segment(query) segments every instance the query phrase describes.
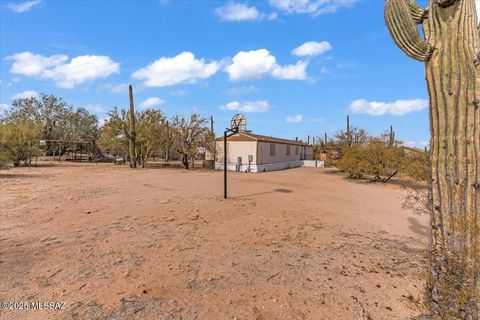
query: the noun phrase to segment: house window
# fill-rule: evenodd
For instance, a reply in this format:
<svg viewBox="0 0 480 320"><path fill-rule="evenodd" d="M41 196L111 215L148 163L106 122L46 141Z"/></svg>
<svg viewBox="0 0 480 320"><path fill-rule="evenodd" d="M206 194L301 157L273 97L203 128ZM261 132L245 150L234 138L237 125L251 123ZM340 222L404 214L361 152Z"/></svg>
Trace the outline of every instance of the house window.
<svg viewBox="0 0 480 320"><path fill-rule="evenodd" d="M275 154L275 145L276 144L272 143L270 145L270 156L274 156Z"/></svg>
<svg viewBox="0 0 480 320"><path fill-rule="evenodd" d="M298 145L296 146L295 147L295 154L298 155L299 155L299 149Z"/></svg>
<svg viewBox="0 0 480 320"><path fill-rule="evenodd" d="M288 145L286 147L286 154L287 156L290 155L291 151L290 149L291 147L292 146Z"/></svg>

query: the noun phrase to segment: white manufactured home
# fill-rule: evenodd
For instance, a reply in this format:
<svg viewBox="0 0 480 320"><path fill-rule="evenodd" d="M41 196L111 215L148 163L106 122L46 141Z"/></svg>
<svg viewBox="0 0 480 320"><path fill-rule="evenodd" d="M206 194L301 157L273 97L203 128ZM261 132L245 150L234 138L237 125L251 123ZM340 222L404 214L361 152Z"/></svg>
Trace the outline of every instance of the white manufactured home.
<svg viewBox="0 0 480 320"><path fill-rule="evenodd" d="M227 138L227 168L229 171L250 172L261 172L285 169L304 166L306 161L313 159L313 146L297 140L290 140L272 137L254 134L250 132L239 132ZM224 138L220 137L215 140L216 145L215 166L216 170L223 170L224 164ZM206 156L214 159L212 154Z"/></svg>

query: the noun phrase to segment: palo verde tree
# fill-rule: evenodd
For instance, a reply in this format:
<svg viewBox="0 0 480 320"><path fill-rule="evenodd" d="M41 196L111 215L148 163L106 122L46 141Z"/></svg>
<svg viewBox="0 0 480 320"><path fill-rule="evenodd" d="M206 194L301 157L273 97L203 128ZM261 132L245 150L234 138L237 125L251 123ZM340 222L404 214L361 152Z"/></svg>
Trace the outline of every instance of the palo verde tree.
<svg viewBox="0 0 480 320"><path fill-rule="evenodd" d="M412 0L385 0L385 21L395 43L411 58L425 63L427 84L430 100L430 120L431 134L430 149L431 177L429 183L429 210L431 215L432 235L432 243L428 286L428 306L433 317L441 319L478 319L480 310L480 218L479 213L480 207L480 64L479 47L480 43L475 1L471 0L430 0L427 8L423 9ZM417 28L418 23L423 26L423 38Z"/></svg>
<svg viewBox="0 0 480 320"><path fill-rule="evenodd" d="M135 113L135 149L132 151L130 120L131 120L130 111L122 109L115 108L108 113L108 118L102 127L99 145L105 150L116 153L127 154L133 155L136 159L131 159L131 163L139 164L144 168L149 158L151 158L154 152L160 152L166 143L167 137L167 122L165 117L160 110L148 109Z"/></svg>
<svg viewBox="0 0 480 320"><path fill-rule="evenodd" d="M9 162L13 162L14 166L19 166L21 161L24 161L26 165L30 163L32 157L38 155L40 151L39 145L39 141L41 137L42 129L39 123L37 123L29 119L24 119L20 120L14 120L0 121L0 165Z"/></svg>
<svg viewBox="0 0 480 320"><path fill-rule="evenodd" d="M160 152L161 150L168 141L168 134L166 120L165 116L158 110L148 109L141 112L136 115L136 136L135 143L137 162L139 162L142 168L144 168L149 158L151 158L154 152Z"/></svg>
<svg viewBox="0 0 480 320"><path fill-rule="evenodd" d="M128 132L128 125L127 127L128 120L127 115L125 111L115 108L109 112L109 116L105 121L100 130L100 137L98 141L98 144L102 150L107 152L112 153L116 156L120 155L126 157L129 153L129 140L127 136Z"/></svg>

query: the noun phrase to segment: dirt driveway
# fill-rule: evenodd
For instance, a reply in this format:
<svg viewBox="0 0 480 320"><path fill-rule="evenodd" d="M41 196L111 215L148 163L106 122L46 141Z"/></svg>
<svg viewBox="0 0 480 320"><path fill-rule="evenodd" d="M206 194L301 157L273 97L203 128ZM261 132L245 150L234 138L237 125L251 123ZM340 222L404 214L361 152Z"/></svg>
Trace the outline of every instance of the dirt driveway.
<svg viewBox="0 0 480 320"><path fill-rule="evenodd" d="M419 217L401 209L404 192L400 187L351 182L326 169L304 168L258 174L230 173L230 200L222 200L223 173L202 170L158 169L131 170L124 166L64 163L34 168L18 168L0 172L0 301L65 302L64 310L0 310L0 319L302 319L406 319L416 314L410 302L420 296L425 262L423 251L427 243L427 217Z"/></svg>

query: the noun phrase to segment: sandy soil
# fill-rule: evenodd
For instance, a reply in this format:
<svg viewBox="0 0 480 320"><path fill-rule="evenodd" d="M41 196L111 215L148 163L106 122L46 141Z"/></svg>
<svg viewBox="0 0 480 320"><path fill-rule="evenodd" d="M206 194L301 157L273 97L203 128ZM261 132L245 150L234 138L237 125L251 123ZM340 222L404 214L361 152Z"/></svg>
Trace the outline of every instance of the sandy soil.
<svg viewBox="0 0 480 320"><path fill-rule="evenodd" d="M0 319L348 319L407 319L417 314L411 301L421 296L425 261L423 256L427 241L427 218L415 216L401 209L404 192L400 187L351 182L326 169L304 168L260 174L230 173L230 200L222 200L223 173L200 170L162 169L129 170L126 166L64 163L34 168L18 168L0 172L0 301L65 301L65 310L0 310Z"/></svg>

